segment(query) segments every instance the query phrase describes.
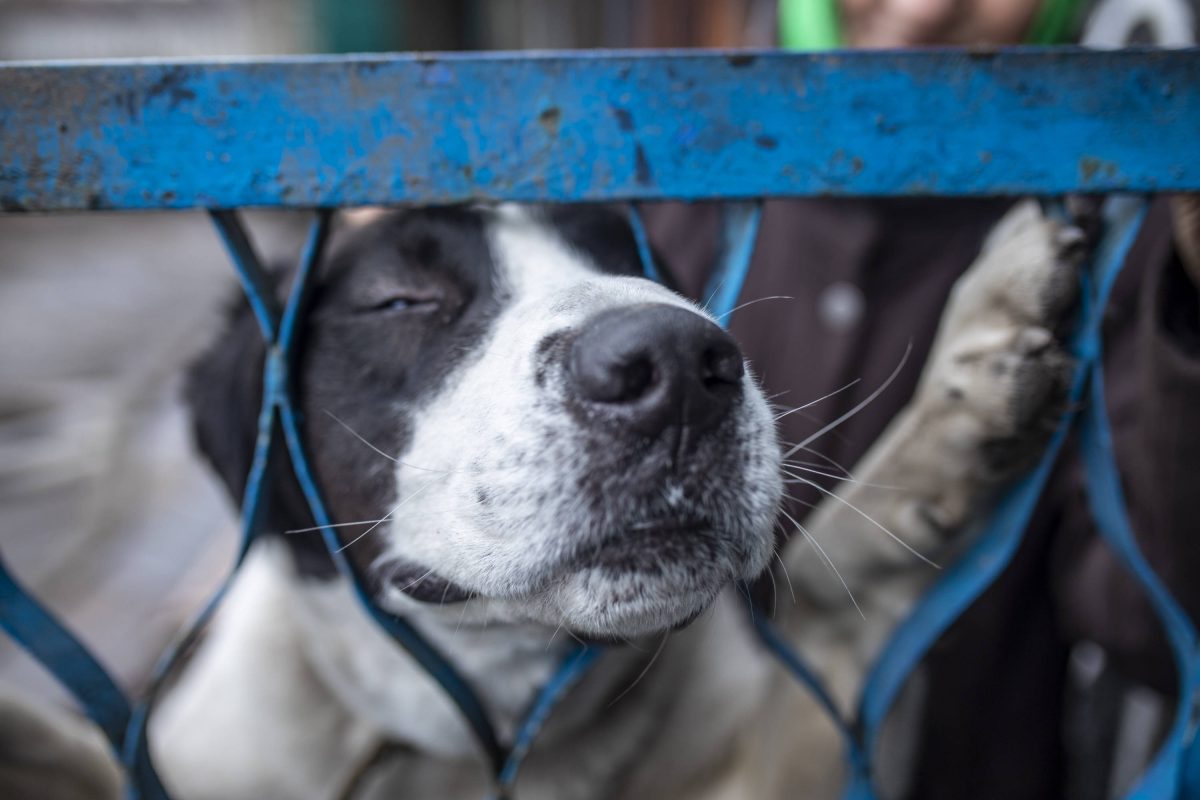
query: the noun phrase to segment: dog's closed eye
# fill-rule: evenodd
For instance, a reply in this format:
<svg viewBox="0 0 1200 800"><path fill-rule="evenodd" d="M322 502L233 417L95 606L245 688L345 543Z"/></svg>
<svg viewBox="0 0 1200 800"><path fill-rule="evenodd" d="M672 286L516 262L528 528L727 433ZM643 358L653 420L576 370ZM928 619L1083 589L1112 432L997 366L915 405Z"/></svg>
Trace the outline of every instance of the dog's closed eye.
<svg viewBox="0 0 1200 800"><path fill-rule="evenodd" d="M442 298L433 296L414 294L396 294L372 301L361 310L368 312L383 313L428 313L438 310L442 304Z"/></svg>
<svg viewBox="0 0 1200 800"><path fill-rule="evenodd" d="M448 305L448 294L444 285L433 281L419 281L399 279L388 276L384 278L377 277L351 286L349 294L350 305L354 312L360 314L423 314L437 311Z"/></svg>

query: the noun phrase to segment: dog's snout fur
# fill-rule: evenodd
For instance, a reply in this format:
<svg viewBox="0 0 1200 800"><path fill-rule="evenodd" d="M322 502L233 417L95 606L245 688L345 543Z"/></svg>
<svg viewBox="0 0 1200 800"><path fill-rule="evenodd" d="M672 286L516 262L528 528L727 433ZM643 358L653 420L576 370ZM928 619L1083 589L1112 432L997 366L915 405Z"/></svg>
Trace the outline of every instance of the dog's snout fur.
<svg viewBox="0 0 1200 800"><path fill-rule="evenodd" d="M740 350L732 338L713 323L691 311L658 303L611 309L593 317L569 346L567 372L569 387L576 399L584 404L589 416L616 422L645 437L657 437L667 429L685 427L694 432L707 431L727 415L741 392L744 369Z"/></svg>

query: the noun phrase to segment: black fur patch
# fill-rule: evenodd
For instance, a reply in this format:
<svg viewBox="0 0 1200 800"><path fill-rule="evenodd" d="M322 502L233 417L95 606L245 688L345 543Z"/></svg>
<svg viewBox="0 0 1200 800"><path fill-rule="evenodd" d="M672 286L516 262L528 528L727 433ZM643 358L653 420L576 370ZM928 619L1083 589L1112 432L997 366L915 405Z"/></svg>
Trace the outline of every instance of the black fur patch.
<svg viewBox="0 0 1200 800"><path fill-rule="evenodd" d="M495 289L494 266L485 233L484 212L455 208L390 213L361 228L337 232L324 262L318 268L293 370L308 455L332 516L337 523L380 519L393 506L395 464L357 439L355 433L387 455L400 456L411 435L408 407L438 389L460 361L484 338L503 301ZM224 338L191 369L186 394L193 411L198 442L224 480L236 502L240 502L252 454L261 388L261 366L264 349L244 301ZM314 524L296 484L283 468L272 478L268 523L271 533L309 527ZM333 576L333 566L317 532L285 536L303 574L321 577ZM365 565L378 553L378 539L369 534L349 549L356 564ZM340 539L348 543L370 526L341 528Z"/></svg>

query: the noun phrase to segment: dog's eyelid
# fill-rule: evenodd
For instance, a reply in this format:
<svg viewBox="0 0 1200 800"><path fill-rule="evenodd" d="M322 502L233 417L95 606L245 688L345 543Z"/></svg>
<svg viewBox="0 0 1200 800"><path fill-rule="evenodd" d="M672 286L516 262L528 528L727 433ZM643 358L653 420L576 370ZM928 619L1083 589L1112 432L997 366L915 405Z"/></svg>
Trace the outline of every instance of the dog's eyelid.
<svg viewBox="0 0 1200 800"><path fill-rule="evenodd" d="M428 283L394 279L376 274L366 281L351 289L350 296L351 304L355 311L362 312L393 311L417 311L437 309L445 304L448 295L444 287L432 282Z"/></svg>
<svg viewBox="0 0 1200 800"><path fill-rule="evenodd" d="M438 310L442 307L443 297L420 293L404 294L398 293L373 302L365 306L362 310L370 312L426 312Z"/></svg>

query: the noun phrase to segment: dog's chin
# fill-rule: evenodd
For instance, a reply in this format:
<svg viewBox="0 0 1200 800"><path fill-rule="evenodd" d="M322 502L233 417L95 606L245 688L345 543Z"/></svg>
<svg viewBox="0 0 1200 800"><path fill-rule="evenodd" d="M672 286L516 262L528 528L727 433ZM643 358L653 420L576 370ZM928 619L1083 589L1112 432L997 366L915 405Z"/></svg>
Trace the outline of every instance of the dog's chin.
<svg viewBox="0 0 1200 800"><path fill-rule="evenodd" d="M719 534L707 525L675 523L622 530L523 573L490 576L499 585L483 586L469 579L460 584L423 565L395 559L382 572L384 593L411 610L432 605L439 607L475 599L483 601L494 620L534 622L565 630L580 639L609 642L651 636L687 626L709 608L723 588L737 580L752 578L764 569L772 549L769 537L735 537Z"/></svg>
<svg viewBox="0 0 1200 800"><path fill-rule="evenodd" d="M575 572L559 585L552 602L563 626L579 638L602 642L617 642L655 635L687 626L707 610L725 585L730 582L729 577L712 575L702 579L689 580L685 586L640 573L615 573L603 566Z"/></svg>
<svg viewBox="0 0 1200 800"><path fill-rule="evenodd" d="M526 611L538 621L565 629L577 637L599 641L614 641L653 634L684 627L703 613L723 587L733 580L732 575L714 568L712 564L673 565L671 577L664 577L662 567L650 566L646 571L623 564L624 569L608 564L574 568L555 580L551 591L541 590L532 597L490 598L501 603L525 605ZM382 588L384 595L403 596L422 605L445 606L487 596L466 589L425 569L406 565L396 569Z"/></svg>
<svg viewBox="0 0 1200 800"><path fill-rule="evenodd" d="M722 590L737 580L754 578L764 570L772 550L770 535L741 537L722 534L708 526L676 526L641 528L579 554L567 567L553 600L566 628L581 636L600 639L626 639L651 635L688 626L708 609Z"/></svg>
<svg viewBox="0 0 1200 800"><path fill-rule="evenodd" d="M686 533L656 531L652 538L626 537L591 550L565 565L548 602L562 626L582 638L601 640L621 640L654 635L687 626L707 610L724 588L737 580L757 575L771 551L747 553L731 540L708 531L691 530Z"/></svg>

